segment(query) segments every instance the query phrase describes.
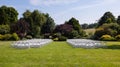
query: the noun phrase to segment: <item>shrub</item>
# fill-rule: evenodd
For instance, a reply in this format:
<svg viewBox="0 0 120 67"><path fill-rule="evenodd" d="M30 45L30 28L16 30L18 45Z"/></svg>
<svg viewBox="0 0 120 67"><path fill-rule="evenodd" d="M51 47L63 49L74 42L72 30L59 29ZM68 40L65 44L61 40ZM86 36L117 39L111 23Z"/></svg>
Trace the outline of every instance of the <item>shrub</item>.
<svg viewBox="0 0 120 67"><path fill-rule="evenodd" d="M67 37L62 36L60 37L53 38L54 41L66 41L67 39Z"/></svg>
<svg viewBox="0 0 120 67"><path fill-rule="evenodd" d="M3 35L3 40L10 40L12 36L11 34L7 34Z"/></svg>
<svg viewBox="0 0 120 67"><path fill-rule="evenodd" d="M55 33L55 35L54 33L52 37L54 38L61 37L61 33Z"/></svg>
<svg viewBox="0 0 120 67"><path fill-rule="evenodd" d="M59 36L59 41L66 41L68 39L66 37L62 36L60 38Z"/></svg>
<svg viewBox="0 0 120 67"><path fill-rule="evenodd" d="M26 38L28 39L32 39L32 36L31 35L27 35Z"/></svg>
<svg viewBox="0 0 120 67"><path fill-rule="evenodd" d="M3 35L0 34L0 40L4 39L3 38Z"/></svg>
<svg viewBox="0 0 120 67"><path fill-rule="evenodd" d="M68 38L72 39L75 38L79 37L79 35L77 31L73 30L74 31L70 32Z"/></svg>
<svg viewBox="0 0 120 67"><path fill-rule="evenodd" d="M0 25L0 34L6 34L10 33L10 26L8 25Z"/></svg>
<svg viewBox="0 0 120 67"><path fill-rule="evenodd" d="M11 40L12 39L13 40L17 40L15 41L19 40L19 38L17 34L15 33L13 33L12 36Z"/></svg>
<svg viewBox="0 0 120 67"><path fill-rule="evenodd" d="M97 28L94 35L94 39L97 39L98 40L101 36L105 34L104 29L100 27L101 28Z"/></svg>
<svg viewBox="0 0 120 67"><path fill-rule="evenodd" d="M17 34L15 33L11 34L7 34L3 35L0 34L0 40L6 41L7 40L19 40L19 38Z"/></svg>
<svg viewBox="0 0 120 67"><path fill-rule="evenodd" d="M120 40L120 34L115 37L116 40Z"/></svg>
<svg viewBox="0 0 120 67"><path fill-rule="evenodd" d="M0 40L10 40L12 36L11 34L7 34L3 35L0 34Z"/></svg>
<svg viewBox="0 0 120 67"><path fill-rule="evenodd" d="M42 37L40 35L36 35L35 38L39 38L38 39Z"/></svg>
<svg viewBox="0 0 120 67"><path fill-rule="evenodd" d="M114 41L116 39L114 38L109 35L102 35L100 39L100 40L107 41Z"/></svg>
<svg viewBox="0 0 120 67"><path fill-rule="evenodd" d="M59 39L58 38L54 38L53 41L58 41Z"/></svg>

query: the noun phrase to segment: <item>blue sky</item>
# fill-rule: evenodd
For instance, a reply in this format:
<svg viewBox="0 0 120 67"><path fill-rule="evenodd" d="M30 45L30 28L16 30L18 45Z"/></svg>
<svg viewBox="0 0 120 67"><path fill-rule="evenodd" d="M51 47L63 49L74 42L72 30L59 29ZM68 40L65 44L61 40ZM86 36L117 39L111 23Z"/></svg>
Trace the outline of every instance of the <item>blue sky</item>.
<svg viewBox="0 0 120 67"><path fill-rule="evenodd" d="M105 12L109 11L113 13L116 18L117 18L118 15L120 15L120 6L119 2L120 0L0 0L0 6L4 5L9 6L11 6L15 8L19 13L19 18L22 17L23 12L25 12L28 8L31 11L35 10L33 9L38 9L40 11L45 13L49 13L52 18L54 18L56 24L61 24L68 20L72 17L74 17L78 19L80 23L80 24L87 23L93 23L97 21L95 20L99 20L99 19Z"/></svg>

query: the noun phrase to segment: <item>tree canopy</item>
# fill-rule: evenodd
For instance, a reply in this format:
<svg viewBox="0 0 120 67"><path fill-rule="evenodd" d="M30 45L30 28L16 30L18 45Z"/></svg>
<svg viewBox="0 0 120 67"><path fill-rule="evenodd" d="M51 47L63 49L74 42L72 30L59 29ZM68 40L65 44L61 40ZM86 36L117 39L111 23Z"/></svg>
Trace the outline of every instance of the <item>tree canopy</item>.
<svg viewBox="0 0 120 67"><path fill-rule="evenodd" d="M94 35L94 39L103 39L103 40L115 40L115 37L118 36L120 34L120 16L118 16L117 21L115 18L112 14L111 12L107 12L102 16L102 18L99 20L99 22L98 22L98 26ZM110 38L107 38L107 36L111 36ZM106 36L106 35L108 35Z"/></svg>
<svg viewBox="0 0 120 67"><path fill-rule="evenodd" d="M48 15L50 14L46 14L45 16L46 18L46 22L43 24L42 29L42 34L49 33L50 34L51 32L52 34L55 27L55 23L53 19Z"/></svg>
<svg viewBox="0 0 120 67"><path fill-rule="evenodd" d="M120 16L118 16L117 21L117 22L120 26Z"/></svg>
<svg viewBox="0 0 120 67"><path fill-rule="evenodd" d="M17 22L18 18L18 14L17 10L14 10L16 9L12 7L2 6L0 8L0 24L11 24Z"/></svg>
<svg viewBox="0 0 120 67"><path fill-rule="evenodd" d="M98 22L98 26L100 26L106 23L109 23L107 24L112 23L116 23L116 20L114 16L111 12L106 12L100 19Z"/></svg>
<svg viewBox="0 0 120 67"><path fill-rule="evenodd" d="M80 33L81 26L80 25L78 20L72 17L67 23L66 21L66 24L72 25L74 30L76 30Z"/></svg>

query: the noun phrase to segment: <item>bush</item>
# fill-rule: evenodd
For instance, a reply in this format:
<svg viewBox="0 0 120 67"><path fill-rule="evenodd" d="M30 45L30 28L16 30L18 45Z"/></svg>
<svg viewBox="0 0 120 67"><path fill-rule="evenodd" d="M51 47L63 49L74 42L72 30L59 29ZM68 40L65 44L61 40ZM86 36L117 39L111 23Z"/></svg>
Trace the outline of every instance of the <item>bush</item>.
<svg viewBox="0 0 120 67"><path fill-rule="evenodd" d="M71 31L67 37L71 39L76 38L80 37L79 36L79 33L77 31L73 30L72 33Z"/></svg>
<svg viewBox="0 0 120 67"><path fill-rule="evenodd" d="M96 31L94 35L94 39L98 39L103 35L107 34L115 37L119 32L120 30L120 26L116 23L112 23L108 24L104 24L96 29Z"/></svg>
<svg viewBox="0 0 120 67"><path fill-rule="evenodd" d="M54 41L66 41L67 39L67 37L62 36L60 37L53 38Z"/></svg>
<svg viewBox="0 0 120 67"><path fill-rule="evenodd" d="M0 40L10 40L12 36L11 34L7 34L3 35L0 34Z"/></svg>
<svg viewBox="0 0 120 67"><path fill-rule="evenodd" d="M55 35L54 33L52 37L55 38L61 37L61 33L55 33Z"/></svg>
<svg viewBox="0 0 120 67"><path fill-rule="evenodd" d="M114 41L116 39L114 38L109 35L104 35L102 36L101 36L100 40L107 41Z"/></svg>
<svg viewBox="0 0 120 67"><path fill-rule="evenodd" d="M0 40L4 39L3 38L3 35L0 34Z"/></svg>
<svg viewBox="0 0 120 67"><path fill-rule="evenodd" d="M0 34L0 40L4 41L9 40L19 40L19 38L17 34L15 33L11 34L7 34L3 35Z"/></svg>
<svg viewBox="0 0 120 67"><path fill-rule="evenodd" d="M100 27L96 29L93 39L97 40L101 37L103 37L101 36L106 34L104 30L105 29Z"/></svg>
<svg viewBox="0 0 120 67"><path fill-rule="evenodd" d="M66 37L62 36L60 38L59 36L59 41L66 41L68 39Z"/></svg>
<svg viewBox="0 0 120 67"><path fill-rule="evenodd" d="M54 38L53 41L58 41L59 39L58 38Z"/></svg>
<svg viewBox="0 0 120 67"><path fill-rule="evenodd" d="M26 38L28 39L32 39L32 36L31 35L27 35Z"/></svg>
<svg viewBox="0 0 120 67"><path fill-rule="evenodd" d="M120 34L116 36L115 39L120 41Z"/></svg>
<svg viewBox="0 0 120 67"><path fill-rule="evenodd" d="M10 40L12 36L11 34L7 34L3 35L3 40Z"/></svg>
<svg viewBox="0 0 120 67"><path fill-rule="evenodd" d="M36 35L35 38L39 38L38 39L42 37L40 35Z"/></svg>
<svg viewBox="0 0 120 67"><path fill-rule="evenodd" d="M19 40L19 38L17 34L15 33L13 33L12 36L11 40L17 40L15 41Z"/></svg>
<svg viewBox="0 0 120 67"><path fill-rule="evenodd" d="M10 33L10 26L8 25L0 25L0 34L6 34Z"/></svg>

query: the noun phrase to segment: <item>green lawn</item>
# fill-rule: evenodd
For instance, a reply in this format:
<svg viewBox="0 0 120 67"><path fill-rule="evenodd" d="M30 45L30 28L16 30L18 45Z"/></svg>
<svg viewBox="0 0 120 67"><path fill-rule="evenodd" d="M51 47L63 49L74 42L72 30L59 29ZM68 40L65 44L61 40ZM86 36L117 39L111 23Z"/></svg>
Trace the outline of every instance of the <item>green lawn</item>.
<svg viewBox="0 0 120 67"><path fill-rule="evenodd" d="M12 43L8 41L6 42L0 42L0 67L120 67L120 42L106 42L106 43L108 46L108 48L91 49L75 48L74 48L70 46L65 42L53 42L47 45L42 47L43 48L37 48L23 49L17 49L13 48L9 45Z"/></svg>

